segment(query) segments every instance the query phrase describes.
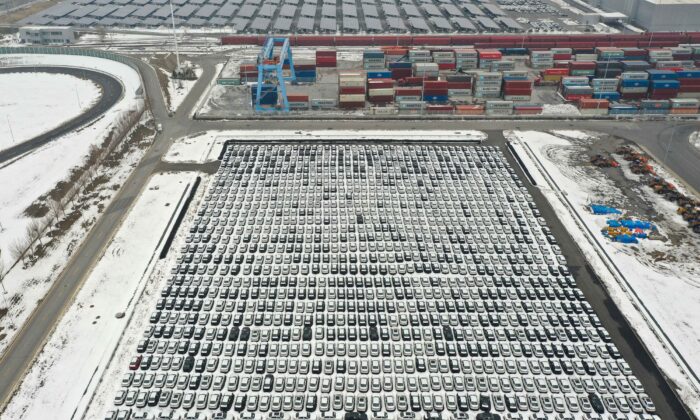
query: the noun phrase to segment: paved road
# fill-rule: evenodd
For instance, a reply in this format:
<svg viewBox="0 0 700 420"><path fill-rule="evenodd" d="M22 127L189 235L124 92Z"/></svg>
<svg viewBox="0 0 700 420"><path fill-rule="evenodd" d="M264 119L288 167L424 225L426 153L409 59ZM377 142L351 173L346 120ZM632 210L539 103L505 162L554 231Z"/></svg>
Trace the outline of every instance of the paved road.
<svg viewBox="0 0 700 420"><path fill-rule="evenodd" d="M29 73L40 72L56 74L65 74L90 80L101 88L102 93L98 101L85 112L69 120L57 127L26 141L0 151L0 164L13 159L48 143L58 139L65 134L85 125L106 112L122 97L124 89L120 81L111 76L96 71L58 67L20 67L16 68L0 68L0 74L7 73Z"/></svg>
<svg viewBox="0 0 700 420"><path fill-rule="evenodd" d="M25 325L0 361L0 402L3 407L49 335L116 231L130 208L152 174L163 169L178 170L179 166L160 163L161 159L175 139L198 131L237 129L249 130L268 129L300 130L305 129L451 129L460 130L469 129L489 131L494 142L503 142L500 129L585 129L601 131L643 143L656 157L664 146L663 141L667 125L661 123L592 121L578 122L556 121L483 122L447 121L223 121L212 122L194 121L188 117L215 75L215 64L221 58L209 57L198 59L204 73L173 117L169 117L162 95L158 79L152 68L140 61L135 61L141 71L150 105L155 119L163 125L163 130L86 238L52 288ZM533 195L559 238L568 238L562 242L562 248L581 280L581 287L615 338L616 343L667 418L683 419L688 417L649 357L642 349L622 316L609 298L547 203L537 191L533 190ZM680 143L673 143L667 164L693 186L700 186L700 170L678 155L684 154ZM678 133L685 133L689 128L678 128Z"/></svg>

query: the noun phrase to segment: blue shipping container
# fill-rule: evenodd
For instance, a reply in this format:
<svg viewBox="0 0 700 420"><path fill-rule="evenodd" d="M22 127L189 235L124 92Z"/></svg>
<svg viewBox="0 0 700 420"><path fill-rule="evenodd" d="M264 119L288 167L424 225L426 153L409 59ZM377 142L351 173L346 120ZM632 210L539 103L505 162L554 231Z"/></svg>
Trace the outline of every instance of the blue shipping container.
<svg viewBox="0 0 700 420"><path fill-rule="evenodd" d="M408 68L412 68L412 63L410 62L391 62L393 63L389 63L388 67L389 69Z"/></svg>
<svg viewBox="0 0 700 420"><path fill-rule="evenodd" d="M615 100L619 100L621 95L617 92L604 92L600 93L594 93L593 96L594 99L606 99L611 101Z"/></svg>
<svg viewBox="0 0 700 420"><path fill-rule="evenodd" d="M367 79L375 79L390 78L393 76L392 75L391 71L368 71L367 74Z"/></svg>
<svg viewBox="0 0 700 420"><path fill-rule="evenodd" d="M651 88L654 89L676 89L680 88L680 82L676 80L652 80L651 84Z"/></svg>
<svg viewBox="0 0 700 420"><path fill-rule="evenodd" d="M646 114L661 114L661 115L669 113L669 109L644 108L642 110L641 108L641 113Z"/></svg>
<svg viewBox="0 0 700 420"><path fill-rule="evenodd" d="M647 80L625 79L621 79L621 86L624 87L648 87L649 85L649 81Z"/></svg>
<svg viewBox="0 0 700 420"><path fill-rule="evenodd" d="M368 58L384 58L384 52L380 50L365 50L363 53L363 57Z"/></svg>
<svg viewBox="0 0 700 420"><path fill-rule="evenodd" d="M672 71L664 70L648 69L650 70L646 70L651 80L670 80L677 79L676 73Z"/></svg>
<svg viewBox="0 0 700 420"><path fill-rule="evenodd" d="M434 103L444 103L448 101L448 96L446 95L424 95L423 98L424 101Z"/></svg>
<svg viewBox="0 0 700 420"><path fill-rule="evenodd" d="M528 49L526 48L501 48L500 51L505 55L527 55L528 53Z"/></svg>
<svg viewBox="0 0 700 420"><path fill-rule="evenodd" d="M315 70L298 70L300 71L295 71L295 74L297 78L316 78L316 74L317 74Z"/></svg>
<svg viewBox="0 0 700 420"><path fill-rule="evenodd" d="M700 78L700 69L698 70L683 70L676 73L678 78Z"/></svg>

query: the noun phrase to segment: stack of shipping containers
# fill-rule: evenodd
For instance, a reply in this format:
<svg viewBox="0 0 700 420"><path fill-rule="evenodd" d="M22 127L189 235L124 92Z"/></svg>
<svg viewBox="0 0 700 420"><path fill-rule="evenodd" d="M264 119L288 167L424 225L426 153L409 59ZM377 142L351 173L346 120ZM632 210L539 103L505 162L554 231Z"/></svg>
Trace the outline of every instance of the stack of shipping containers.
<svg viewBox="0 0 700 420"><path fill-rule="evenodd" d="M341 72L339 75L339 95L338 106L342 109L364 108L365 104L366 90L366 79L364 74L360 72Z"/></svg>
<svg viewBox="0 0 700 420"><path fill-rule="evenodd" d="M478 68L478 54L476 50L472 49L455 49L455 59L456 69L461 70L470 70Z"/></svg>
<svg viewBox="0 0 700 420"><path fill-rule="evenodd" d="M474 80L474 90L473 94L474 98L482 99L491 98L498 98L501 96L502 74L495 72L485 72L481 73L476 73Z"/></svg>
<svg viewBox="0 0 700 420"><path fill-rule="evenodd" d="M503 73L503 94L505 100L520 101L528 101L531 99L532 89L532 80L529 79L526 71L508 71Z"/></svg>
<svg viewBox="0 0 700 420"><path fill-rule="evenodd" d="M492 62L496 61L500 61L502 58L502 54L499 50L493 49L481 49L477 50L479 62L478 68L483 69L490 69Z"/></svg>
<svg viewBox="0 0 700 420"><path fill-rule="evenodd" d="M391 71L382 70L384 71L367 71L367 95L369 102L373 105L386 105L394 102L394 79L390 76L392 75Z"/></svg>

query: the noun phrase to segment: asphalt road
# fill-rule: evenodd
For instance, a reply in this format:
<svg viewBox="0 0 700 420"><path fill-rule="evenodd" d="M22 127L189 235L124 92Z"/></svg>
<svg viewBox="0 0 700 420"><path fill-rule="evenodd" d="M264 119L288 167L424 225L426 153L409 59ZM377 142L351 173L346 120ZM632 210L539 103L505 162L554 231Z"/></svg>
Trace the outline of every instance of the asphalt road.
<svg viewBox="0 0 700 420"><path fill-rule="evenodd" d="M11 160L59 138L63 135L87 124L103 114L113 106L122 97L124 89L120 81L109 75L95 71L60 67L18 67L14 68L0 68L0 74L13 73L32 73L39 72L57 74L65 74L90 80L101 88L102 92L98 101L85 112L46 132L26 141L0 151L0 164Z"/></svg>
<svg viewBox="0 0 700 420"><path fill-rule="evenodd" d="M371 121L218 121L214 122L194 121L189 117L199 99L215 75L215 64L221 58L209 57L197 59L203 70L203 74L175 114L169 118L156 73L152 68L140 60L133 60L141 71L151 110L157 122L162 124L163 130L72 257L47 294L0 360L0 406L4 407L65 310L98 260L151 175L161 170L179 170L180 166L162 164L161 160L175 139L200 131L236 129L247 130L270 129L300 130L319 129L430 129L481 130L489 132L491 142L502 145L503 139L500 130L517 129L547 130L554 129L581 129L601 131L639 142L660 160L666 149L665 137L668 133L668 125L664 123L596 121L520 121L516 122L498 121ZM532 195L560 241L562 249L573 268L582 289L610 332L618 346L658 406L664 418L684 419L688 418L681 405L664 380L601 285L548 204L536 189L531 189ZM681 143L673 141L665 163L695 189L700 189L700 165L694 164ZM676 130L678 138L691 129L681 123ZM207 166L201 168L208 172L213 169ZM196 168L186 165L188 170Z"/></svg>

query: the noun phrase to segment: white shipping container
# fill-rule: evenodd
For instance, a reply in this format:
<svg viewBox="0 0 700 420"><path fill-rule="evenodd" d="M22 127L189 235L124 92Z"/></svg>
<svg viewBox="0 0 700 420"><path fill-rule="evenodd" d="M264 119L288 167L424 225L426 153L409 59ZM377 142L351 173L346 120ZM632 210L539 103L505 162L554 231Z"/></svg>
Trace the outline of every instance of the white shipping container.
<svg viewBox="0 0 700 420"><path fill-rule="evenodd" d="M336 107L338 102L334 99L311 99L311 106L315 108L329 108Z"/></svg>
<svg viewBox="0 0 700 420"><path fill-rule="evenodd" d="M527 95L504 95L504 99L510 101L529 101L531 100L531 96Z"/></svg>
<svg viewBox="0 0 700 420"><path fill-rule="evenodd" d="M575 61L596 61L598 57L597 58L597 54L576 54L575 57Z"/></svg>
<svg viewBox="0 0 700 420"><path fill-rule="evenodd" d="M365 100L365 95L359 94L346 94L344 95L340 95L338 100L342 103L343 102L364 102Z"/></svg>
<svg viewBox="0 0 700 420"><path fill-rule="evenodd" d="M366 82L365 78L355 79L356 78L351 79L347 78L349 79L340 79L339 84L340 87L364 87Z"/></svg>
<svg viewBox="0 0 700 420"><path fill-rule="evenodd" d="M399 107L399 109L416 109L418 110L423 109L424 105L424 101L402 101L398 103Z"/></svg>
<svg viewBox="0 0 700 420"><path fill-rule="evenodd" d="M698 99L682 98L673 98L675 99L670 99L672 109L673 108L696 108L698 107L699 103Z"/></svg>
<svg viewBox="0 0 700 420"><path fill-rule="evenodd" d="M644 72L624 72L621 74L621 78L625 80L644 80L648 79L648 73Z"/></svg>
<svg viewBox="0 0 700 420"><path fill-rule="evenodd" d="M512 101L488 101L486 104L486 109L496 109L511 108L514 106L513 105Z"/></svg>
<svg viewBox="0 0 700 420"><path fill-rule="evenodd" d="M398 111L395 107L391 106L388 106L384 107L373 107L372 109L372 113L376 115L381 115L394 114Z"/></svg>
<svg viewBox="0 0 700 420"><path fill-rule="evenodd" d="M419 101L422 99L420 95L416 95L414 96L397 96L395 97L396 101L400 102L403 101Z"/></svg>
<svg viewBox="0 0 700 420"><path fill-rule="evenodd" d="M394 89L392 88L381 88L377 89L370 89L367 94L371 97L378 96L393 96L394 94Z"/></svg>

